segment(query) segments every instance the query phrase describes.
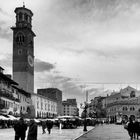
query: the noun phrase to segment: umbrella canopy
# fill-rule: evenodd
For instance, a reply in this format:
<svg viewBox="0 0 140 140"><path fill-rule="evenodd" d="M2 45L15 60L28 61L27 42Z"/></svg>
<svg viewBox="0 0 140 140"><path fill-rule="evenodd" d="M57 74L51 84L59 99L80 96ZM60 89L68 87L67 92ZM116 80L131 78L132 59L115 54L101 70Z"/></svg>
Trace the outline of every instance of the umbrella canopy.
<svg viewBox="0 0 140 140"><path fill-rule="evenodd" d="M17 120L19 119L11 115L6 115L8 116L10 120Z"/></svg>
<svg viewBox="0 0 140 140"><path fill-rule="evenodd" d="M4 115L0 115L0 120L10 120L8 118L3 116Z"/></svg>
<svg viewBox="0 0 140 140"><path fill-rule="evenodd" d="M74 116L58 116L58 119L65 119L74 118Z"/></svg>
<svg viewBox="0 0 140 140"><path fill-rule="evenodd" d="M39 120L35 119L33 120L37 123L41 122Z"/></svg>

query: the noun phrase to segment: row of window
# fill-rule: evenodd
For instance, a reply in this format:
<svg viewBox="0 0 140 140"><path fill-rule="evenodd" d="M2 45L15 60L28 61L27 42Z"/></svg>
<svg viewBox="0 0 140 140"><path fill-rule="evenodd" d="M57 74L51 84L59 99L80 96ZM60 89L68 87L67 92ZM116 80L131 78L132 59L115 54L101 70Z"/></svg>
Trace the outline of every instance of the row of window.
<svg viewBox="0 0 140 140"><path fill-rule="evenodd" d="M23 106L21 106L20 111L27 111L25 107Z"/></svg>
<svg viewBox="0 0 140 140"><path fill-rule="evenodd" d="M65 112L69 113L68 109L66 112L64 109L64 114Z"/></svg>
<svg viewBox="0 0 140 140"><path fill-rule="evenodd" d="M22 44L27 41L25 41L25 36L23 32L19 32L16 34L15 41L17 45L18 43L18 46L24 45ZM32 45L33 43L33 39L32 35L29 34L27 38L28 40L29 45Z"/></svg>
<svg viewBox="0 0 140 140"><path fill-rule="evenodd" d="M17 90L16 89L12 87L10 83L1 79L0 80L0 89L5 89L10 92L17 93Z"/></svg>
<svg viewBox="0 0 140 140"><path fill-rule="evenodd" d="M69 116L70 114L68 113L64 113L64 116L67 115Z"/></svg>
<svg viewBox="0 0 140 140"><path fill-rule="evenodd" d="M45 112L37 111L37 118L43 118L54 117L56 115L48 112Z"/></svg>
<svg viewBox="0 0 140 140"><path fill-rule="evenodd" d="M26 14L22 13L18 13L20 14L17 14L17 21L28 21L26 22L31 23L31 17L29 16L25 13Z"/></svg>
<svg viewBox="0 0 140 140"><path fill-rule="evenodd" d="M2 104L4 104L4 107L8 109L11 108L17 108L15 109L19 110L20 106L12 102L2 99L1 100Z"/></svg>
<svg viewBox="0 0 140 140"><path fill-rule="evenodd" d="M135 111L135 107L134 106L128 107L125 106L121 108L110 108L110 112L113 112L114 110L114 112L119 110L120 111Z"/></svg>
<svg viewBox="0 0 140 140"><path fill-rule="evenodd" d="M13 97L14 97L20 100L21 101L25 102L29 102L29 101L26 96L25 97L22 93L21 95L19 91L18 93L18 90L12 87L10 83L2 80L1 78L0 83L0 90L4 90L5 92L13 95Z"/></svg>
<svg viewBox="0 0 140 140"><path fill-rule="evenodd" d="M129 111L127 110L131 111L135 111L135 107L129 107L131 108L125 107L123 107L122 110L125 111Z"/></svg>
<svg viewBox="0 0 140 140"><path fill-rule="evenodd" d="M39 108L39 101L37 101L37 109L40 109L40 107L42 111L43 109L46 110L54 112L56 112L56 106L54 105L47 104L46 102L44 105L42 101ZM43 108L43 106L44 106L44 107Z"/></svg>

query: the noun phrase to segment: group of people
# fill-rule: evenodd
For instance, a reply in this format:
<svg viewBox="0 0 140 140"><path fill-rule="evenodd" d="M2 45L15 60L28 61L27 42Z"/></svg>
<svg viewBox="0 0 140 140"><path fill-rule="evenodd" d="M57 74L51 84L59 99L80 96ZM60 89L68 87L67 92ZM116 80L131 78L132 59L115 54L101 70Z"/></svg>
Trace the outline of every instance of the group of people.
<svg viewBox="0 0 140 140"><path fill-rule="evenodd" d="M15 140L20 140L18 139L25 140L26 134L27 129L28 125L25 123L23 118L20 118L18 122L14 125L15 135ZM31 119L29 125L28 135L27 136L27 140L37 140L37 125L35 121L33 120L35 119Z"/></svg>
<svg viewBox="0 0 140 140"><path fill-rule="evenodd" d="M42 132L43 130L42 134L46 133L45 129L47 128L48 132L49 135L51 132L52 127L53 129L53 122L49 120L45 121L43 121L41 122L42 128Z"/></svg>
<svg viewBox="0 0 140 140"><path fill-rule="evenodd" d="M0 128L4 129L5 128L9 128L13 127L16 122L16 120L0 120Z"/></svg>
<svg viewBox="0 0 140 140"><path fill-rule="evenodd" d="M125 129L127 129L129 135L131 139L132 140L134 137L134 139L138 139L140 134L140 124L137 119L132 118L131 117L127 123L126 122Z"/></svg>

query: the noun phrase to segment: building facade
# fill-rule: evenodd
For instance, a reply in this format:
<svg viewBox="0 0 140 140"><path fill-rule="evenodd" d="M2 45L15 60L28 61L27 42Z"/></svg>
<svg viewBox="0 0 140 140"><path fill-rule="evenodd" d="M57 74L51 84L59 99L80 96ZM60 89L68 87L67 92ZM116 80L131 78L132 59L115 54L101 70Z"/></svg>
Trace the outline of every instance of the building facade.
<svg viewBox="0 0 140 140"><path fill-rule="evenodd" d="M17 96L20 101L20 115L24 115L28 116L29 115L28 108L32 105L31 94L30 93L25 91L17 86L13 86L13 87L15 90L18 96Z"/></svg>
<svg viewBox="0 0 140 140"><path fill-rule="evenodd" d="M22 87L25 91L33 93L34 91L34 39L35 35L33 31L32 30L32 18L33 14L31 10L27 9L23 4L23 7L18 7L15 9L16 17L16 25L10 29L14 30L13 31L13 80L17 82L18 83L20 87Z"/></svg>
<svg viewBox="0 0 140 140"><path fill-rule="evenodd" d="M129 86L125 88L120 90L121 91L116 93L114 92L109 96L107 96L106 101L107 105L106 109L107 115L107 119L108 117L110 121L114 122L118 121L116 120L121 117L122 119L127 120L130 118L128 117L140 118L140 92L133 88Z"/></svg>
<svg viewBox="0 0 140 140"><path fill-rule="evenodd" d="M77 107L77 103L76 99L67 99L67 100L62 102L63 114L64 116L68 116L66 115L71 116L79 116L79 109Z"/></svg>
<svg viewBox="0 0 140 140"><path fill-rule="evenodd" d="M106 97L98 96L99 97L95 97L94 100L93 98L89 104L89 106L87 110L87 116L92 118L99 117L104 117L102 118L107 117L104 115L106 115L105 111L106 105Z"/></svg>
<svg viewBox="0 0 140 140"><path fill-rule="evenodd" d="M62 115L62 91L56 88L47 88L43 89L37 89L37 94L41 95L48 98L53 100L57 102L57 114L58 116Z"/></svg>
<svg viewBox="0 0 140 140"><path fill-rule="evenodd" d="M32 94L31 97L32 101L32 105L33 105L35 109L34 116L37 118L53 118L57 116L57 101L46 97L39 94Z"/></svg>
<svg viewBox="0 0 140 140"><path fill-rule="evenodd" d="M27 113L27 107L31 105L31 100L30 93L28 93L18 87L18 83L17 83L10 78L8 77L10 76L5 75L3 72L4 69L1 66L0 68L0 112L3 113L10 114L16 116L21 116L19 115Z"/></svg>

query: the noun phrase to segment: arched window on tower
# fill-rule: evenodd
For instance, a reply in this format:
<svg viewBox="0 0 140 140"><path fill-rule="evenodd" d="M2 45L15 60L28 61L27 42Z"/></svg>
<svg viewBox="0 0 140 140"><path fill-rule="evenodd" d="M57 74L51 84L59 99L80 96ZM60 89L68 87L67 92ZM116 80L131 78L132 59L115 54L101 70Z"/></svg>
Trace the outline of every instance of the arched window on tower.
<svg viewBox="0 0 140 140"><path fill-rule="evenodd" d="M19 13L19 21L22 21L22 13Z"/></svg>
<svg viewBox="0 0 140 140"><path fill-rule="evenodd" d="M25 12L24 17L25 17L25 21L28 21L28 16Z"/></svg>
<svg viewBox="0 0 140 140"><path fill-rule="evenodd" d="M19 45L23 45L23 44L25 40L24 34L20 32L20 34L19 32L16 36L16 43Z"/></svg>

